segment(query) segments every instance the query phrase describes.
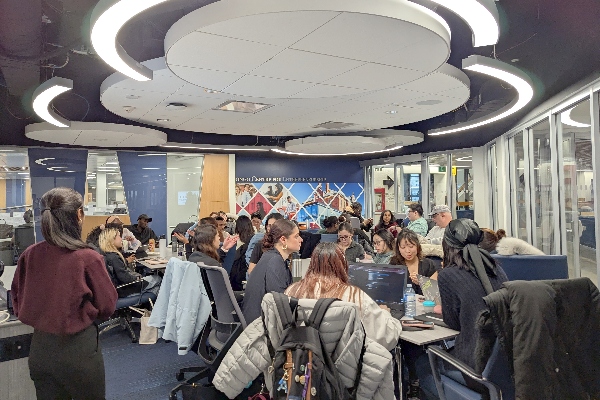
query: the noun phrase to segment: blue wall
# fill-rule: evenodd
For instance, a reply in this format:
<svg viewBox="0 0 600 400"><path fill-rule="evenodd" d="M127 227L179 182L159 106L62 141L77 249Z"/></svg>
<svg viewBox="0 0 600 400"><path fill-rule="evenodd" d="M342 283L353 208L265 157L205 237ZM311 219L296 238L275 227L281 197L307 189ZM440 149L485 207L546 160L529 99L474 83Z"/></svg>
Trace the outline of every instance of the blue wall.
<svg viewBox="0 0 600 400"><path fill-rule="evenodd" d="M166 167L167 159L166 155L150 156L144 156L145 153L118 151L117 153L123 182L125 195L132 225L137 223L137 219L140 214L146 214L154 220L149 225L158 236L166 235L167 223L166 217L167 211L167 204Z"/></svg>
<svg viewBox="0 0 600 400"><path fill-rule="evenodd" d="M72 188L84 196L85 192L86 175L88 150L64 149L42 148L29 148L28 153L35 224L37 242L44 239L41 233L40 214L40 205L39 200L48 190L58 187L65 187ZM61 167L60 169L54 170L49 170L48 167Z"/></svg>

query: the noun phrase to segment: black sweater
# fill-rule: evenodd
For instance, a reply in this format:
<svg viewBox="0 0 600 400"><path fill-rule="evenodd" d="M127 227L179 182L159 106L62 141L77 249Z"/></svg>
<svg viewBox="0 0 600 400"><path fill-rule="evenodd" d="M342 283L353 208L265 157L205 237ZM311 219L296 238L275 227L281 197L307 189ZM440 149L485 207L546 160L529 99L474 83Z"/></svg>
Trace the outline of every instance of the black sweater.
<svg viewBox="0 0 600 400"><path fill-rule="evenodd" d="M452 329L460 331L452 354L472 368L475 368L475 345L478 335L476 324L477 318L482 311L487 308L483 299L487 294L477 276L470 271L451 265L442 269L438 274L438 282L442 304L443 321ZM497 266L497 276L490 276L490 281L494 290L498 290L508 278L502 268Z"/></svg>

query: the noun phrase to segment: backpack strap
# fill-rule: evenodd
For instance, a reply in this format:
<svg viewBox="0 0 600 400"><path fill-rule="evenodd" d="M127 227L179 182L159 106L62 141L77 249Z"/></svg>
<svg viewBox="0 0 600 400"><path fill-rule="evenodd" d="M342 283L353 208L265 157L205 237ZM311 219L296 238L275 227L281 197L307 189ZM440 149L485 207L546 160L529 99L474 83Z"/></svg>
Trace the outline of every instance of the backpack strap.
<svg viewBox="0 0 600 400"><path fill-rule="evenodd" d="M324 298L318 300L315 305L311 313L307 322L307 326L311 326L318 330L320 326L326 312L330 305L338 299L331 298Z"/></svg>
<svg viewBox="0 0 600 400"><path fill-rule="evenodd" d="M282 293L272 292L275 302L282 324L284 330L292 326L296 326L296 320L295 316L297 311L298 299L290 298Z"/></svg>

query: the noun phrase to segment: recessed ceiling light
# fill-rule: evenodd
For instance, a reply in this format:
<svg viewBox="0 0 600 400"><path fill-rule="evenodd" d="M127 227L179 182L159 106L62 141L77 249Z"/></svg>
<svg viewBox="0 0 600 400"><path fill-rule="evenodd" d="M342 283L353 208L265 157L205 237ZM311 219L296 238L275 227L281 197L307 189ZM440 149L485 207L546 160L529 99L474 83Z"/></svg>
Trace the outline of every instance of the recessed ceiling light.
<svg viewBox="0 0 600 400"><path fill-rule="evenodd" d="M116 41L120 29L131 19L145 10L163 2L168 0L101 0L95 7L92 13L91 22L91 42L97 54L110 66L121 73L137 81L147 81L152 79L153 75L153 71L132 59Z"/></svg>
<svg viewBox="0 0 600 400"><path fill-rule="evenodd" d="M219 93L219 91L210 89L205 89L203 90L207 93Z"/></svg>
<svg viewBox="0 0 600 400"><path fill-rule="evenodd" d="M138 99L142 96L136 95L126 95L128 96L124 96L128 99Z"/></svg>
<svg viewBox="0 0 600 400"><path fill-rule="evenodd" d="M156 122L170 122L170 119L160 118L156 120L158 121Z"/></svg>
<svg viewBox="0 0 600 400"><path fill-rule="evenodd" d="M69 79L58 77L53 77L37 87L33 94L33 108L35 112L39 117L53 125L60 127L70 127L70 122L50 109L50 104L55 97L73 88L73 81Z"/></svg>
<svg viewBox="0 0 600 400"><path fill-rule="evenodd" d="M168 103L165 108L169 111L177 111L184 110L188 107L185 104L181 103Z"/></svg>
<svg viewBox="0 0 600 400"><path fill-rule="evenodd" d="M269 104L230 100L212 109L215 110L230 111L248 113L256 113L265 109L274 106Z"/></svg>
<svg viewBox="0 0 600 400"><path fill-rule="evenodd" d="M396 114L399 112L396 110L389 110L391 111L387 111L384 113L389 114Z"/></svg>
<svg viewBox="0 0 600 400"><path fill-rule="evenodd" d="M321 154L293 152L278 148L272 148L271 151L278 153L291 155L310 156L333 156L356 155L375 154L377 153L395 151L405 146L402 145L396 145L392 146L389 146L382 150L373 151L367 152L353 152L342 154L334 154L336 153L327 154L325 153Z"/></svg>
<svg viewBox="0 0 600 400"><path fill-rule="evenodd" d="M425 100L415 103L418 105L434 105L438 104L442 102L441 100Z"/></svg>
<svg viewBox="0 0 600 400"><path fill-rule="evenodd" d="M473 46L477 47L497 44L500 33L498 12L493 0L432 0L436 3L439 4L455 13L465 21L471 29L473 34Z"/></svg>
<svg viewBox="0 0 600 400"><path fill-rule="evenodd" d="M511 59L511 62L514 63L518 62L521 60L517 58L513 59Z"/></svg>
<svg viewBox="0 0 600 400"><path fill-rule="evenodd" d="M480 119L451 127L433 130L427 133L430 135L438 135L462 131L478 127L497 121L510 115L521 109L530 102L534 95L533 86L531 80L525 73L516 67L498 60L476 55L472 55L462 61L463 69L481 73L497 78L507 83L516 89L518 94L517 98L507 105L499 110Z"/></svg>

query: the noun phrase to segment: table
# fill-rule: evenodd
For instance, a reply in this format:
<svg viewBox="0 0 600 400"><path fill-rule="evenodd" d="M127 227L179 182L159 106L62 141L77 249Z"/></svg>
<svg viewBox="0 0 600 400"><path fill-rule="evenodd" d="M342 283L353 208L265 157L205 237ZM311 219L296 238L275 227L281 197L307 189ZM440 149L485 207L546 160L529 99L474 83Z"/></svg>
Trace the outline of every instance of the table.
<svg viewBox="0 0 600 400"><path fill-rule="evenodd" d="M139 263L145 267L152 270L162 270L166 269L167 263L155 264L151 264L146 261L148 261L154 259L158 259L159 257L158 256L154 257L149 257L144 259L138 260L135 262Z"/></svg>
<svg viewBox="0 0 600 400"><path fill-rule="evenodd" d="M417 331L402 331L399 339L418 345L426 345L431 343L453 338L457 336L459 332L448 328L437 325L432 329ZM425 314L423 303L417 300L417 315ZM408 317L404 317L401 319L409 319Z"/></svg>

